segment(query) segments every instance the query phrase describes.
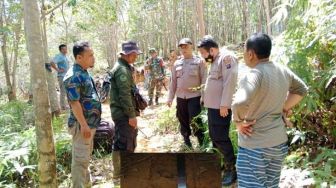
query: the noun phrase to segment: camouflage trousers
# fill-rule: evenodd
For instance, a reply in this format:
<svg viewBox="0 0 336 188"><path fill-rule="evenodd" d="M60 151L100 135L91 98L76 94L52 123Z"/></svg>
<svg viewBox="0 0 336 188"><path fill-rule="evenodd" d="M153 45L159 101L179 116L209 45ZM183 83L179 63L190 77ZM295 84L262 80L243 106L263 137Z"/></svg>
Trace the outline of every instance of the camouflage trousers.
<svg viewBox="0 0 336 188"><path fill-rule="evenodd" d="M151 100L153 98L154 90L154 89L156 90L156 94L155 97L159 97L161 96L162 82L160 79L151 79L150 82L150 86L148 91L148 95Z"/></svg>
<svg viewBox="0 0 336 188"><path fill-rule="evenodd" d="M73 188L84 188L91 187L91 177L89 167L91 156L93 149L93 140L95 133L96 129L91 129L91 137L87 139L82 136L79 123L75 123L72 127L70 127L68 131L72 136L72 156L71 173L73 185Z"/></svg>

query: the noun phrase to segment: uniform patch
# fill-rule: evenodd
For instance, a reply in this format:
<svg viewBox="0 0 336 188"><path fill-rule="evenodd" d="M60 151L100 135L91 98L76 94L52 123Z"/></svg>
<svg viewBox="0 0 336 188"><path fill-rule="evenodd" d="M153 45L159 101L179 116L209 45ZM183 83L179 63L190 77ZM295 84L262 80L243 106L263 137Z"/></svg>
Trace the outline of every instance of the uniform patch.
<svg viewBox="0 0 336 188"><path fill-rule="evenodd" d="M120 77L120 81L124 82L127 81L127 77L125 75L121 75Z"/></svg>

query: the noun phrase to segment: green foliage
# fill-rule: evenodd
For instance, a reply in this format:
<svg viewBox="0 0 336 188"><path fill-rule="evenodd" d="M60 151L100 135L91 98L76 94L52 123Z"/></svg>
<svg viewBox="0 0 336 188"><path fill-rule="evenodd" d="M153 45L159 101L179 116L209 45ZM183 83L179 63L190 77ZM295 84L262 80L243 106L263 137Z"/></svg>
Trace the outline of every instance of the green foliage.
<svg viewBox="0 0 336 188"><path fill-rule="evenodd" d="M336 118L335 114L336 110L334 97L336 96L336 63L335 65L336 37L335 31L336 25L336 16L335 12L336 2L328 0L316 1L311 0L307 1L303 0L288 0L283 3L275 17L274 20L284 19L288 19L287 29L283 34L283 41L277 41L282 44L285 50L283 54L279 54L279 56L286 56L286 58L281 58L290 68L302 78L309 87L309 92L298 106L292 119L295 123L300 132L309 132L310 135L316 134L317 137L322 137L317 144L326 145L330 147L335 147L336 137L336 126ZM309 144L316 144L316 141ZM306 144L309 142L300 142Z"/></svg>
<svg viewBox="0 0 336 188"><path fill-rule="evenodd" d="M176 117L176 109L174 108L170 108L162 111L163 112L157 112L160 114L160 118L156 121L158 126L156 130L159 134L171 133L180 134L179 127L179 123ZM207 110L203 109L199 115L193 119L192 123L196 125L195 130L200 129L202 130L205 136L205 138L203 146L199 149L204 152L219 152L217 149L213 148L213 146L209 135L208 124ZM237 144L238 139L237 132L235 127L234 124L231 124L230 130L229 134L233 145L235 154L237 154L238 148L238 142ZM199 119L202 121L197 121L195 120Z"/></svg>
<svg viewBox="0 0 336 188"><path fill-rule="evenodd" d="M1 135L7 133L15 132L19 132L32 125L33 123L33 119L32 112L33 110L31 105L18 101L12 101L0 106L0 125L7 125L2 127L1 126L0 133Z"/></svg>
<svg viewBox="0 0 336 188"><path fill-rule="evenodd" d="M205 152L209 152L214 151L219 152L217 149L213 148L213 146L210 138L208 126L208 121L207 110L205 109L204 108L198 117L201 119L202 124L198 124L198 128L200 129L204 132L205 136L205 141L203 147L200 149ZM237 154L238 150L238 137L236 129L234 124L233 122L230 126L230 130L229 135L230 139L231 139L234 150L235 155Z"/></svg>
<svg viewBox="0 0 336 188"><path fill-rule="evenodd" d="M335 185L336 181L336 151L332 149L324 148L314 151L308 151L300 149L290 155L286 158L285 163L288 167L304 169L310 172L309 177L314 179L316 185L328 184L330 186Z"/></svg>
<svg viewBox="0 0 336 188"><path fill-rule="evenodd" d="M336 153L334 149L336 140L336 107L335 103L336 89L336 63L335 65L336 37L335 31L336 25L336 16L335 12L336 2L328 0L315 1L311 0L285 0L282 5L278 7L278 12L272 20L276 22L283 20L287 20L287 29L277 41L277 48L282 44L283 52L278 54L280 60L287 65L305 81L309 88L308 93L295 110L291 120L297 127L288 130L292 153L286 159L286 163L289 167L306 169L311 172L309 177L314 179L316 185L321 185L326 183L330 185L334 185L336 181ZM329 148L318 149L317 146L324 146Z"/></svg>
<svg viewBox="0 0 336 188"><path fill-rule="evenodd" d="M20 101L15 101L4 104L0 104L0 152L0 187L34 187L37 183L37 169L38 157L36 143L35 128L32 123L34 119L32 106ZM70 173L71 157L71 138L66 129L65 117L61 117L53 120L53 125L55 136L55 141L57 164L57 171L59 180L63 180L68 178L66 175Z"/></svg>
<svg viewBox="0 0 336 188"><path fill-rule="evenodd" d="M22 102L17 101L13 101L5 104L0 105L0 124L2 125L0 128L0 180L0 186L8 184L16 183L20 186L20 182L24 182L28 185L34 185L36 178L36 162L37 156L36 149L35 130L32 126L33 122L32 111L32 106Z"/></svg>

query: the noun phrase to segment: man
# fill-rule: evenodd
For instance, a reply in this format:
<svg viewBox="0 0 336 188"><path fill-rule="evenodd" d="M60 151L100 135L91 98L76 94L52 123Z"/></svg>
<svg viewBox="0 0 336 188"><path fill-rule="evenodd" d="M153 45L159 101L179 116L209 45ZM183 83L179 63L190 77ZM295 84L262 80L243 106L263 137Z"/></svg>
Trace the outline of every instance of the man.
<svg viewBox="0 0 336 188"><path fill-rule="evenodd" d="M93 149L93 139L95 134L96 128L99 124L101 119L101 104L92 78L89 74L87 70L94 66L95 60L93 50L87 42L77 42L73 48L73 52L76 62L67 73L64 78L64 84L68 100L71 108L68 122L69 132L72 136L72 159L71 170L73 185L74 188L78 188L90 186L91 182L89 167L89 163L91 158L91 154Z"/></svg>
<svg viewBox="0 0 336 188"><path fill-rule="evenodd" d="M114 176L115 180L119 177L120 169L120 151L134 152L136 147L137 127L137 120L136 115L135 100L133 94L135 87L136 87L132 76L132 70L131 66L137 59L138 55L142 53L137 46L136 42L132 41L127 41L122 44L122 50L120 53L120 57L110 72L111 80L110 101L110 105L112 118L115 124L115 134L113 146L113 154Z"/></svg>
<svg viewBox="0 0 336 188"><path fill-rule="evenodd" d="M156 91L155 102L157 106L159 104L158 100L161 95L161 90L165 74L164 71L164 64L163 59L158 57L156 49L153 48L149 50L149 52L151 56L146 62L145 67L145 69L149 71L150 83L148 93L149 98L149 102L148 104L149 106L153 104L153 100L154 88Z"/></svg>
<svg viewBox="0 0 336 188"><path fill-rule="evenodd" d="M170 107L174 98L176 93L177 99L177 117L180 123L180 131L184 139L184 144L190 148L192 147L190 140L191 130L190 126L192 126L194 134L197 138L201 147L203 145L204 135L202 131L196 126L198 125L192 122L199 122L201 120L197 119L196 121L194 119L201 111L201 89L200 89L205 82L207 75L207 70L205 62L200 58L193 55L193 46L191 40L188 38L184 38L179 41L178 47L180 48L182 55L181 59L177 60L172 68L172 74L171 81L169 87L169 94L167 104Z"/></svg>
<svg viewBox="0 0 336 188"><path fill-rule="evenodd" d="M251 68L247 75L240 81L238 88L233 101L233 115L238 131L238 145L239 145L237 162L238 178L238 187L278 187L282 163L288 151L286 130L283 118L283 114L285 114L303 98L307 91L307 87L302 80L295 75L291 70L277 63L272 62L269 58L272 46L271 40L268 35L260 33L255 33L245 42L244 57L246 65Z"/></svg>
<svg viewBox="0 0 336 188"><path fill-rule="evenodd" d="M236 158L235 157L233 147L229 135L231 119L232 114L231 109L232 98L236 88L238 67L236 58L227 51L220 51L217 43L211 36L206 36L199 42L198 47L199 52L206 61L211 64L208 77L205 85L204 96L204 105L208 110L208 118L209 134L215 148L216 148L224 155L224 170L223 185L228 186L235 182L237 177L235 167Z"/></svg>
<svg viewBox="0 0 336 188"><path fill-rule="evenodd" d="M65 44L61 44L60 46L59 44L59 49L60 53L55 56L51 62L51 66L57 71L57 76L59 85L60 93L60 102L61 110L65 110L69 107L68 106L66 102L66 94L65 89L63 83L63 79L69 68L69 61L66 55L67 53L67 47Z"/></svg>
<svg viewBox="0 0 336 188"><path fill-rule="evenodd" d="M177 59L179 59L177 55L177 52L174 50L170 50L170 52L168 60L168 67L170 71L171 71L174 64Z"/></svg>

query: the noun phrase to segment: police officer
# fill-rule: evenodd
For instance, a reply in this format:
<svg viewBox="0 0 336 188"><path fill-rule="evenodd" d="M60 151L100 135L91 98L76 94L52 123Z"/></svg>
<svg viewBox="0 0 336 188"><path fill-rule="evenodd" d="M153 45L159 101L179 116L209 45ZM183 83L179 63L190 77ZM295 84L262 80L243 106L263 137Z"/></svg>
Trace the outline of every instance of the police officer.
<svg viewBox="0 0 336 188"><path fill-rule="evenodd" d="M201 55L207 62L211 64L208 77L205 85L204 94L204 105L208 110L208 119L209 133L214 147L218 149L224 156L224 161L225 163L224 168L225 172L223 180L223 185L227 186L233 183L236 179L235 161L236 161L232 144L229 135L230 125L232 113L231 112L231 105L237 82L237 77L238 67L236 58L227 51L220 51L217 42L210 36L205 36L199 43L197 47Z"/></svg>
<svg viewBox="0 0 336 188"><path fill-rule="evenodd" d="M110 103L111 115L113 120L115 124L115 135L113 145L113 157L114 175L114 179L118 178L120 171L120 155L119 151L135 152L134 151L136 147L137 127L137 120L136 115L135 100L133 96L133 92L136 86L134 80L132 76L132 69L131 65L136 61L138 55L142 53L137 46L136 42L132 41L127 41L122 44L122 50L120 53L120 57L109 74L111 75Z"/></svg>
<svg viewBox="0 0 336 188"><path fill-rule="evenodd" d="M68 122L69 132L72 136L72 158L71 171L73 187L89 187L91 184L89 164L93 147L93 140L97 126L99 125L101 118L101 104L92 78L87 71L87 69L92 68L95 62L94 54L92 49L87 42L77 42L73 48L73 52L76 62L70 70L66 74L64 77L64 85L68 100L71 107L70 114Z"/></svg>
<svg viewBox="0 0 336 188"><path fill-rule="evenodd" d="M197 128L197 125L193 124L193 118L197 116L201 111L201 92L200 87L205 83L207 75L207 71L205 62L201 58L194 56L192 52L193 48L192 41L188 38L184 38L180 40L178 45L181 51L182 55L181 59L177 60L172 68L172 75L170 84L169 89L169 94L167 104L170 108L175 95L177 96L177 117L180 123L180 130L182 135L184 139L184 143L189 147L192 147L190 140L191 130L190 126L192 126L194 130L194 134L197 138L200 145L202 145L204 137L203 132Z"/></svg>
<svg viewBox="0 0 336 188"><path fill-rule="evenodd" d="M149 71L150 82L149 87L148 93L149 99L149 103L147 104L152 105L153 103L153 99L154 89L156 89L156 93L155 100L156 105L158 105L158 101L160 96L161 96L161 90L165 73L164 70L164 64L163 59L157 56L157 52L155 48L151 48L149 51L149 52L151 56L146 62L145 67L145 69Z"/></svg>

